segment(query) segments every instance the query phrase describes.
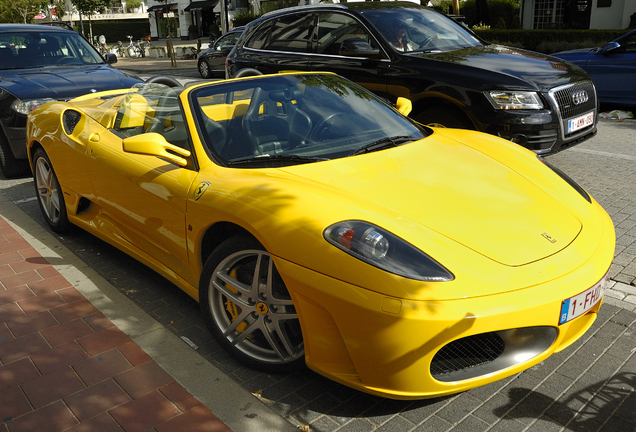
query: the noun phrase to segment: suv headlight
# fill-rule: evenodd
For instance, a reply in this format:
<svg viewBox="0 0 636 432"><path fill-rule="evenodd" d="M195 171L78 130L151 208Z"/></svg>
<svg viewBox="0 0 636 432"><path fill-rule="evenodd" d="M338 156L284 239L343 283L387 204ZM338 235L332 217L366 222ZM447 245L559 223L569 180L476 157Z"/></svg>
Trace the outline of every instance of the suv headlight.
<svg viewBox="0 0 636 432"><path fill-rule="evenodd" d="M324 230L324 237L328 242L349 254L365 262L388 272L412 279L426 281L449 281L454 279L453 274L429 256L402 239L374 225L363 221L350 220L333 224Z"/></svg>
<svg viewBox="0 0 636 432"><path fill-rule="evenodd" d="M484 92L487 98L495 109L509 110L522 109L542 109L544 106L539 96L536 92L510 91L502 91L498 90L496 91L490 91Z"/></svg>
<svg viewBox="0 0 636 432"><path fill-rule="evenodd" d="M24 115L28 115L30 111L44 104L51 102L55 102L57 99L47 98L43 98L41 99L36 99L24 101L17 99L11 103L11 108L16 112Z"/></svg>

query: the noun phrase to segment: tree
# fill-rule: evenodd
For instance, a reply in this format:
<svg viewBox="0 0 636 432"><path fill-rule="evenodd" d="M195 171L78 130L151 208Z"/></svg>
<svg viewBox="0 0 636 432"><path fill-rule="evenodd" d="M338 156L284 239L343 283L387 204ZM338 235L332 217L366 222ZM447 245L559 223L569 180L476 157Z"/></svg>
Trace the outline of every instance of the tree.
<svg viewBox="0 0 636 432"><path fill-rule="evenodd" d="M4 2L0 5L0 22L17 22L30 23L35 15L36 15L47 9L48 1L46 0L14 0L10 1Z"/></svg>
<svg viewBox="0 0 636 432"><path fill-rule="evenodd" d="M71 0L71 2L75 7L81 15L87 15L89 18L89 32L90 38L89 40L93 41L93 37L91 16L96 12L102 10L111 4L113 0Z"/></svg>

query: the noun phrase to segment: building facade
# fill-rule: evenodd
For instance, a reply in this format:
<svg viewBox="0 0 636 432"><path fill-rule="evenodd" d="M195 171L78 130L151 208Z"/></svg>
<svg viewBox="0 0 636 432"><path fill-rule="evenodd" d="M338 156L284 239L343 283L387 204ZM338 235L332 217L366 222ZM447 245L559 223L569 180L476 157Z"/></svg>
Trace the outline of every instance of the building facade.
<svg viewBox="0 0 636 432"><path fill-rule="evenodd" d="M521 0L520 16L523 29L559 29L563 28L582 29L625 29L636 24L636 0Z"/></svg>

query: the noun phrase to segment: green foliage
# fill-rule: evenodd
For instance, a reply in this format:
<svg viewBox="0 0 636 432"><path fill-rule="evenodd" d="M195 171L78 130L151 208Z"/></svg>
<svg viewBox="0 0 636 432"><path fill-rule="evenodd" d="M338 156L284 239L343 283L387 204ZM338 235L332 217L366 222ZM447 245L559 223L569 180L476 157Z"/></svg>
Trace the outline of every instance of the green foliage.
<svg viewBox="0 0 636 432"><path fill-rule="evenodd" d="M131 11L134 10L133 9L141 7L142 3L140 0L127 0L126 2L126 6L130 12Z"/></svg>
<svg viewBox="0 0 636 432"><path fill-rule="evenodd" d="M110 46L116 43L117 41L128 42L127 35L132 35L135 40L141 39L150 33L150 27L148 19L134 19L136 20L113 21L92 21L93 35L100 35L102 34L106 37L107 43ZM88 31L88 29L85 25L85 30Z"/></svg>
<svg viewBox="0 0 636 432"><path fill-rule="evenodd" d="M111 0L71 0L71 2L75 7L78 11L85 15L89 16L111 4Z"/></svg>
<svg viewBox="0 0 636 432"><path fill-rule="evenodd" d="M547 54L577 48L599 47L615 39L625 33L625 30L504 30L500 29L480 30L474 29L475 33L487 42L522 48Z"/></svg>
<svg viewBox="0 0 636 432"><path fill-rule="evenodd" d="M234 27L237 27L245 25L262 15L255 14L252 10L240 10L232 20Z"/></svg>
<svg viewBox="0 0 636 432"><path fill-rule="evenodd" d="M15 23L32 23L34 15L47 11L48 0L12 0L10 1L4 1L0 2L0 22Z"/></svg>
<svg viewBox="0 0 636 432"><path fill-rule="evenodd" d="M495 29L516 29L521 27L519 19L519 0L487 0L487 6L489 21L482 23L490 26ZM460 15L465 16L467 26L472 27L479 24L477 17L477 13L476 0L466 0L460 3Z"/></svg>

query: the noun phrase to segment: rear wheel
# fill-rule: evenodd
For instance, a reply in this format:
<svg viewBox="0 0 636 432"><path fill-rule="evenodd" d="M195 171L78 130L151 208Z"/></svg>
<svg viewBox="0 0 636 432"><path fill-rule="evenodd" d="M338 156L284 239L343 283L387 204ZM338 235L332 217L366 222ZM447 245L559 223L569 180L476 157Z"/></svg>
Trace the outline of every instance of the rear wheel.
<svg viewBox="0 0 636 432"><path fill-rule="evenodd" d="M204 59L200 59L198 63L198 68L199 72L202 77L203 78L208 79L211 77L211 73L210 68L208 64Z"/></svg>
<svg viewBox="0 0 636 432"><path fill-rule="evenodd" d="M435 107L423 111L416 116L415 120L422 124L433 127L468 129L474 130L472 123L463 115L448 107Z"/></svg>
<svg viewBox="0 0 636 432"><path fill-rule="evenodd" d="M71 225L68 219L63 194L56 175L48 156L44 150L40 148L35 151L33 161L34 182L36 194L40 208L48 225L56 232L60 233L68 230Z"/></svg>
<svg viewBox="0 0 636 432"><path fill-rule="evenodd" d="M226 240L213 252L207 260L202 273L199 292L201 309L212 334L220 344L235 358L251 367L270 372L281 372L296 369L304 365L304 345L298 317L290 295L269 254L260 243L253 238L246 235L240 235Z"/></svg>

